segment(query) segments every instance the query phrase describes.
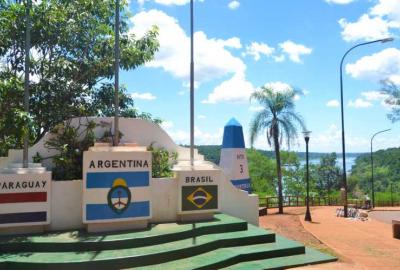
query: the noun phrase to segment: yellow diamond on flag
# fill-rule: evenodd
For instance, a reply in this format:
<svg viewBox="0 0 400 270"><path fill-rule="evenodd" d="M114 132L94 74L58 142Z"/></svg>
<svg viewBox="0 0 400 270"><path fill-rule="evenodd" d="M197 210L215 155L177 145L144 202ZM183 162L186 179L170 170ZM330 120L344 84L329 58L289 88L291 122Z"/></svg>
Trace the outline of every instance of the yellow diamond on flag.
<svg viewBox="0 0 400 270"><path fill-rule="evenodd" d="M187 201L188 200L196 206L196 207L200 209L204 207L213 197L213 196L206 191L206 190L201 187L199 187L187 197Z"/></svg>

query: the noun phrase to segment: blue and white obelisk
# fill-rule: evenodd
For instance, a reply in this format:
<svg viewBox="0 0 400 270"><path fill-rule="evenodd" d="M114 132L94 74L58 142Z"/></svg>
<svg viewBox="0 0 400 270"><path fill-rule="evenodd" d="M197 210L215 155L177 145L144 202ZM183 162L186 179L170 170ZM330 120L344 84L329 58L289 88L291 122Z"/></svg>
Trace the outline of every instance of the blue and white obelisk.
<svg viewBox="0 0 400 270"><path fill-rule="evenodd" d="M241 125L236 119L232 118L226 125L224 128L223 142L222 145L220 161L220 166L231 181L233 185L240 189L251 193L251 187L246 153L243 133L243 129Z"/></svg>

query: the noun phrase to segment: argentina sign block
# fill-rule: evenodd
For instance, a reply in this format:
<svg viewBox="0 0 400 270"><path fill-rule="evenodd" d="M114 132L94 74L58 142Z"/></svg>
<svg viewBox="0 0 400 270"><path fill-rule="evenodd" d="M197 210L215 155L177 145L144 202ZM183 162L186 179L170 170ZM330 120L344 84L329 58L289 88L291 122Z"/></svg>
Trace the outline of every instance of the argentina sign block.
<svg viewBox="0 0 400 270"><path fill-rule="evenodd" d="M221 171L216 169L211 169L209 170L200 170L180 171L178 172L179 184L179 197L180 205L178 211L179 213L184 214L208 212L213 212L219 209L219 183L221 175Z"/></svg>
<svg viewBox="0 0 400 270"><path fill-rule="evenodd" d="M45 173L23 174L0 174L0 227L9 227L35 225L44 225L50 223L50 210L51 172L43 172Z"/></svg>
<svg viewBox="0 0 400 270"><path fill-rule="evenodd" d="M151 197L150 188L151 166L151 153L146 151L113 152L103 151L96 152L88 151L84 153L83 190L83 223L104 223L134 220L143 220L151 218Z"/></svg>

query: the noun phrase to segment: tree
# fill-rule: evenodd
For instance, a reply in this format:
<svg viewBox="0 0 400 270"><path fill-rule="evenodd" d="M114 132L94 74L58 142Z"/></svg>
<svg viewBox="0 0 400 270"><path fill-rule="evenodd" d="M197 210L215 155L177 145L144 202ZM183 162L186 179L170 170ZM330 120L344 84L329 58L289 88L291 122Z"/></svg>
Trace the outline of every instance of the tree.
<svg viewBox="0 0 400 270"><path fill-rule="evenodd" d="M304 183L305 175L305 169L301 166L300 161L296 153L287 151L281 151L281 162L284 167L282 170L282 176L284 180L284 189L287 193L291 195L298 196L304 194L305 190L305 181Z"/></svg>
<svg viewBox="0 0 400 270"><path fill-rule="evenodd" d="M389 115L388 113L388 118L393 122L399 121L400 119L400 86L389 80L386 80L382 82L382 92L387 95L387 98L385 99L385 103L391 107L392 111Z"/></svg>
<svg viewBox="0 0 400 270"><path fill-rule="evenodd" d="M330 195L333 188L334 189L339 189L340 173L339 174L340 168L336 164L337 158L336 153L332 153L322 156L320 159L319 165L317 167L317 171L318 179L316 183L316 187L320 195Z"/></svg>
<svg viewBox="0 0 400 270"><path fill-rule="evenodd" d="M301 126L305 131L305 125L301 116L294 111L294 99L298 92L291 87L285 91L279 91L271 87L264 86L260 90L255 92L251 95L251 99L255 99L263 108L261 111L256 113L250 124L250 137L251 145L253 145L257 137L260 133L265 131L268 144L274 147L278 180L278 197L279 213L283 213L282 174L280 151L283 138L284 137L289 149L291 144L297 137L297 126Z"/></svg>
<svg viewBox="0 0 400 270"><path fill-rule="evenodd" d="M115 0L96 1L90 0L77 0L73 1L57 0L42 0L35 3L31 10L31 50L30 115L34 122L33 126L34 130L31 143L38 141L55 125L71 117L103 115L108 115L104 107L99 111L99 101L109 103L101 97L114 98L103 94L109 87L110 81L114 75L114 28ZM4 119L9 119L23 110L24 37L25 23L23 19L25 10L24 4L0 0L0 140L8 143L0 151L2 155L9 148L21 148L20 137L11 132L11 128ZM153 27L141 37L137 37L129 32L127 5L127 0L121 3L121 20L120 35L121 57L121 70L132 70L152 59L159 46L157 39L157 27ZM134 110L133 101L122 88L121 93L122 99L120 106L126 106L125 111L126 115L151 118L150 114L142 114Z"/></svg>
<svg viewBox="0 0 400 270"><path fill-rule="evenodd" d="M275 162L271 159L262 154L260 151L253 149L249 149L246 151L248 162L249 173L251 181L252 190L259 194L271 195L276 193L275 186L276 173L274 171L275 166L276 168Z"/></svg>

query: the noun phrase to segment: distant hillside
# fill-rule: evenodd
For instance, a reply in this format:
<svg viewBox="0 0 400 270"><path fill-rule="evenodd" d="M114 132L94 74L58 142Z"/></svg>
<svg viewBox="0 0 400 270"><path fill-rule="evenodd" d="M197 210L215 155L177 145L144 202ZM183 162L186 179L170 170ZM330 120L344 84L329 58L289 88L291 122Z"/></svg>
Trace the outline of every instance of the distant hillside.
<svg viewBox="0 0 400 270"><path fill-rule="evenodd" d="M396 183L400 183L400 148L390 148L385 150L381 150L374 152L373 156L374 164L374 168L375 188L380 191L388 189L391 182ZM352 169L351 177L356 181L363 190L368 190L370 186L371 172L371 157L369 153L361 155L356 159L355 164Z"/></svg>
<svg viewBox="0 0 400 270"><path fill-rule="evenodd" d="M219 145L199 145L194 147L198 149L198 150L200 154L204 155L205 159L215 163L215 164L219 164L221 146ZM322 156L328 154L326 153L322 153L312 152L310 153L309 154L309 158L312 159L318 159ZM270 158L275 158L275 154L273 151L257 150L260 152L264 155ZM363 153L347 153L346 156L349 157L357 157L361 155L363 155ZM298 157L302 160L306 158L306 153L304 152L297 152ZM342 153L338 153L337 156L340 157ZM185 145L185 147L189 147L187 146Z"/></svg>

